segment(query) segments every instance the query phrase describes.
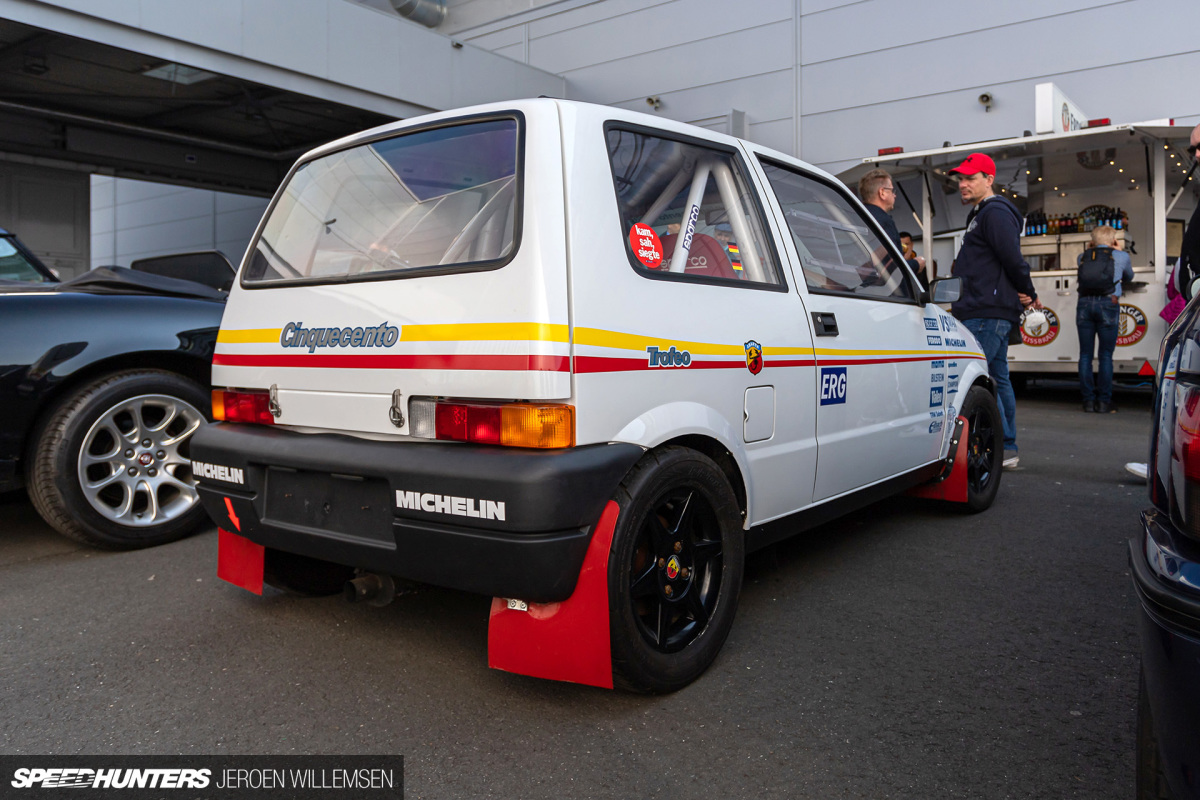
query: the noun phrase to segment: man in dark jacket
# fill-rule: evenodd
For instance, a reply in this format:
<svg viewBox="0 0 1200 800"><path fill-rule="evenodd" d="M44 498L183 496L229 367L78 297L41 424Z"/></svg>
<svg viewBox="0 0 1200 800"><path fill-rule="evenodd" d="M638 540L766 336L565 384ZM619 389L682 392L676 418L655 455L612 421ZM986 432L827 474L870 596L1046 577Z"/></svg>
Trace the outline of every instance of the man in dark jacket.
<svg viewBox="0 0 1200 800"><path fill-rule="evenodd" d="M896 191L893 180L887 171L880 169L873 169L861 177L858 184L859 194L867 209L880 225L887 236L904 253L898 229L891 214L896 202ZM929 288L924 274L925 268L925 259L917 256L906 260L909 266L920 280L924 288Z"/></svg>
<svg viewBox="0 0 1200 800"><path fill-rule="evenodd" d="M1023 225L1022 215L1010 201L994 193L995 163L989 156L975 152L950 173L958 175L961 202L974 206L967 218L967 227L951 273L963 279L962 294L951 311L977 339L987 359L989 372L995 382L1003 419L1005 468L1015 468L1018 464L1015 397L1009 377L1007 354L1009 333L1019 322L1023 306L1041 307L1031 280L1029 267L1020 253L1020 235Z"/></svg>

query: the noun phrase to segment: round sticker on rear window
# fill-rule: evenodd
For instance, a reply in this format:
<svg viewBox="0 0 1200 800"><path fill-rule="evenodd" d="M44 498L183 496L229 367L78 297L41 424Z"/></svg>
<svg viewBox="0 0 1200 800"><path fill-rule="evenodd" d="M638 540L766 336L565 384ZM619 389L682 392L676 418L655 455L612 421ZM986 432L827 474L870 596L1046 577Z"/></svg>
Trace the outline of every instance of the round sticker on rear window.
<svg viewBox="0 0 1200 800"><path fill-rule="evenodd" d="M640 263L651 269L655 269L661 265L663 258L663 247L661 241L655 231L650 226L639 224L634 224L630 231L629 240L633 253Z"/></svg>

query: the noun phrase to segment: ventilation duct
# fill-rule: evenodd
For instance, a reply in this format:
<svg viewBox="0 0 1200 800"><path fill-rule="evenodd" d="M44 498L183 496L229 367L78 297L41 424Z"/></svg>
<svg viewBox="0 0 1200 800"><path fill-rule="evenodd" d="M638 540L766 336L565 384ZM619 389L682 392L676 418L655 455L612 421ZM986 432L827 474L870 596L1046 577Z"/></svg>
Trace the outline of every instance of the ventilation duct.
<svg viewBox="0 0 1200 800"><path fill-rule="evenodd" d="M446 10L445 0L389 0L396 12L406 18L430 28L434 28L445 20Z"/></svg>

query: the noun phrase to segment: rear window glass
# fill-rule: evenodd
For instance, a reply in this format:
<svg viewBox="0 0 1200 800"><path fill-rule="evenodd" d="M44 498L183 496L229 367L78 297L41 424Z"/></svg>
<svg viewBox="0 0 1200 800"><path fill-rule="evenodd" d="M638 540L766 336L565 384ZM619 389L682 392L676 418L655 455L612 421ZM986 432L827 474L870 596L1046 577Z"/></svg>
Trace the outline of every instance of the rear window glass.
<svg viewBox="0 0 1200 800"><path fill-rule="evenodd" d="M245 283L348 280L394 277L411 271L446 270L498 267L514 253L519 231L520 130L518 119L505 118L450 126L405 134L340 151L303 164L292 176L278 198L254 247L243 279Z"/></svg>
<svg viewBox="0 0 1200 800"><path fill-rule="evenodd" d="M607 132L607 144L620 209L622 232L632 265L643 273L703 281L782 286L782 279L764 227L755 194L737 156L729 151L610 126Z"/></svg>

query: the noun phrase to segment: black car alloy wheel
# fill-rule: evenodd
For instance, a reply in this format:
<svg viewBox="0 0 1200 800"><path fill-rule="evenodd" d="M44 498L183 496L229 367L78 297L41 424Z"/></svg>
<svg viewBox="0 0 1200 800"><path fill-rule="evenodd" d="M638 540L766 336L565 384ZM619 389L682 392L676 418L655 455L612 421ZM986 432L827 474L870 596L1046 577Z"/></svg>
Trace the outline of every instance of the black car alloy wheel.
<svg viewBox="0 0 1200 800"><path fill-rule="evenodd" d="M615 531L609 567L610 603L614 677L618 684L637 691L673 691L696 679L716 657L732 625L741 584L744 554L740 512L725 474L705 455L682 447L667 447L649 454L628 474L617 497L621 510Z"/></svg>

